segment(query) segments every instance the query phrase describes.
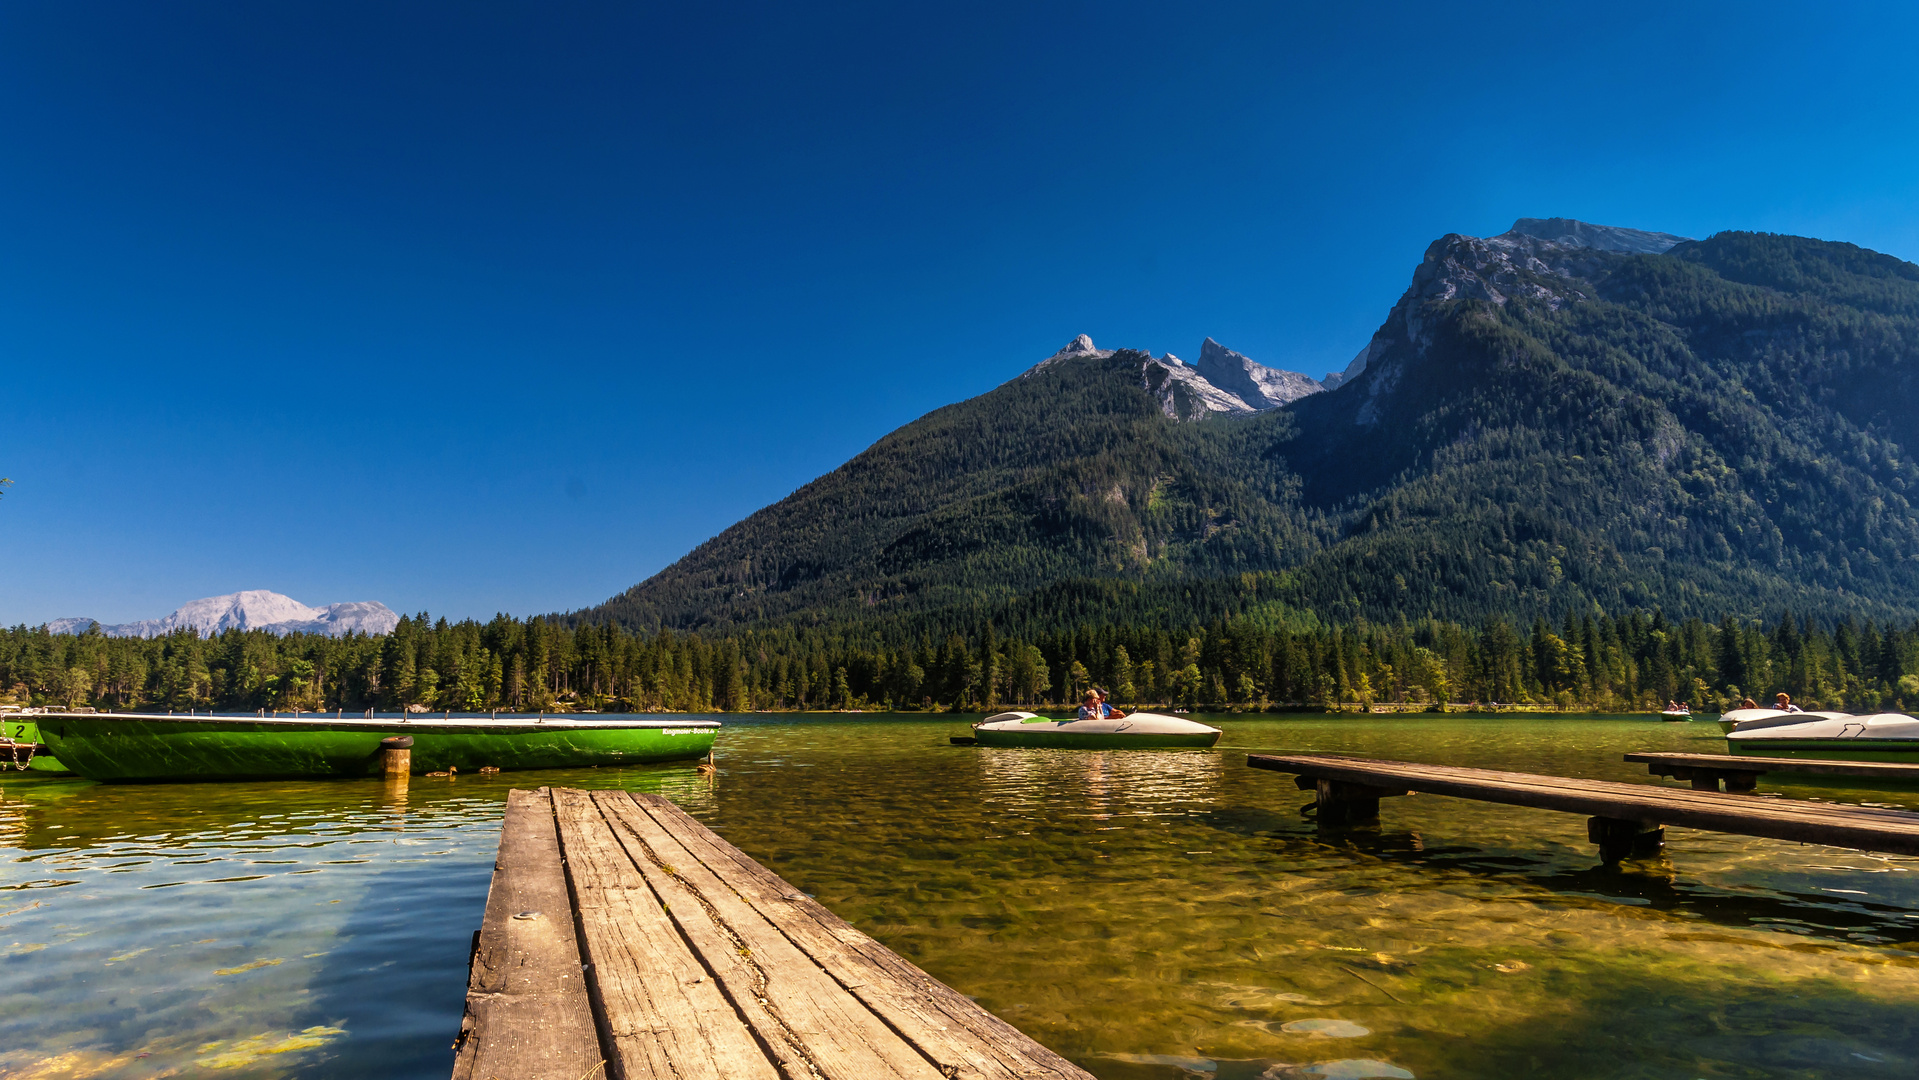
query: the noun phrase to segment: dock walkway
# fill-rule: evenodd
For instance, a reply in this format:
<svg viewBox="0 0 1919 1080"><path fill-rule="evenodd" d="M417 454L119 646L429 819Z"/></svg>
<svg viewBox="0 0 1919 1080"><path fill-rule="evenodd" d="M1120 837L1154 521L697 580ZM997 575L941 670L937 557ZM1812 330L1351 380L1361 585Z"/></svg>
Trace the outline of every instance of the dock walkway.
<svg viewBox="0 0 1919 1080"><path fill-rule="evenodd" d="M1595 780L1328 755L1249 755L1250 767L1295 774L1298 787L1316 791L1317 814L1322 821L1337 822L1377 817L1380 799L1418 792L1590 815L1588 834L1606 862L1657 853L1666 825L1907 855L1919 854L1919 814L1904 811Z"/></svg>
<svg viewBox="0 0 1919 1080"><path fill-rule="evenodd" d="M544 789L511 791L482 928L476 936L465 1016L453 1073L454 1080L696 1080L943 1080L1092 1080L1087 1074L845 922L661 797L623 792Z"/></svg>
<svg viewBox="0 0 1919 1080"><path fill-rule="evenodd" d="M1651 775L1691 781L1696 790L1717 791L1722 778L1729 792L1752 792L1759 776L1771 772L1848 777L1880 782L1919 783L1919 765L1896 762L1856 761L1688 753L1639 752L1623 755L1626 762L1647 764Z"/></svg>

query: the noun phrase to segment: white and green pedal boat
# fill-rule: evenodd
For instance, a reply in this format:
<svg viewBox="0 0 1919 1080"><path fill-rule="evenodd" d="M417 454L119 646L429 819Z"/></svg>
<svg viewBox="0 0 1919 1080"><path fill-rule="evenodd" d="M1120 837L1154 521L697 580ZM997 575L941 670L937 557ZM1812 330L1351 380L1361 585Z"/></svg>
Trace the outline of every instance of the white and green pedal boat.
<svg viewBox="0 0 1919 1080"><path fill-rule="evenodd" d="M720 722L708 719L553 716L527 717L349 717L314 714L185 716L99 713L55 714L36 716L38 736L62 765L83 778L112 782L192 781L376 776L382 774L382 740L410 736L411 771L420 773L493 767L503 770L570 768L662 762L704 757L711 751Z"/></svg>
<svg viewBox="0 0 1919 1080"><path fill-rule="evenodd" d="M1768 709L1730 711L1721 718L1731 754L1864 761L1919 762L1919 719L1899 713L1856 715L1838 712L1784 712Z"/></svg>
<svg viewBox="0 0 1919 1080"><path fill-rule="evenodd" d="M989 716L974 725L971 742L981 746L998 747L1108 749L1212 747L1220 740L1222 730L1179 717L1141 712L1114 718L1056 720L1028 712L1007 712Z"/></svg>

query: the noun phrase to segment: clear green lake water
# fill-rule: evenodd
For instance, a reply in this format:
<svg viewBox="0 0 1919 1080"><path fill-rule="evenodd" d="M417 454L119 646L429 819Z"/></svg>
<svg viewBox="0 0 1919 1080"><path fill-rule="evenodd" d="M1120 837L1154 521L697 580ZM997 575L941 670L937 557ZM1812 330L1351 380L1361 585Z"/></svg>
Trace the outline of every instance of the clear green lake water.
<svg viewBox="0 0 1919 1080"><path fill-rule="evenodd" d="M1619 756L1642 748L1723 752L1716 726L1631 718L1211 717L1227 734L1216 751L1081 752L950 747L964 718L726 719L714 779L679 766L414 781L400 800L378 781L112 786L19 773L0 774L0 1078L446 1077L460 1019L469 939L480 922L505 794L512 785L622 786L665 794L842 916L1103 1079L1897 1077L1919 1074L1919 860L1671 829L1664 858L1602 870L1579 817L1420 795L1384 801L1379 826L1323 834L1303 817L1291 776L1247 769L1247 751L1320 750L1661 784ZM1919 793L1761 783L1762 793L1919 809Z"/></svg>

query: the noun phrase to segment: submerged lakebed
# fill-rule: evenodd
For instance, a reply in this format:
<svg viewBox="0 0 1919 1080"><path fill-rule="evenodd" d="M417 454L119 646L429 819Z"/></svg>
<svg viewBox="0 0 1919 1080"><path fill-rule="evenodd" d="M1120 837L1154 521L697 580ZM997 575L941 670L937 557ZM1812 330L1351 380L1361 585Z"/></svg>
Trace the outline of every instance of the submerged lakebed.
<svg viewBox="0 0 1919 1080"><path fill-rule="evenodd" d="M1724 751L1716 726L1636 717L1432 716L1204 717L1227 732L1216 750L1086 752L950 747L967 717L724 717L715 778L681 765L424 779L396 798L378 781L110 786L21 772L0 775L0 1077L445 1077L459 1024L470 935L479 926L506 793L513 786L621 787L664 794L843 917L1104 1080L1331 1077L1894 1077L1918 1070L1919 860L1673 829L1663 858L1601 870L1581 817L1421 795L1384 801L1378 826L1324 833L1304 817L1290 776L1246 768L1246 752L1318 750L1659 784L1619 757L1630 750ZM1760 792L1919 809L1919 793L1764 782Z"/></svg>

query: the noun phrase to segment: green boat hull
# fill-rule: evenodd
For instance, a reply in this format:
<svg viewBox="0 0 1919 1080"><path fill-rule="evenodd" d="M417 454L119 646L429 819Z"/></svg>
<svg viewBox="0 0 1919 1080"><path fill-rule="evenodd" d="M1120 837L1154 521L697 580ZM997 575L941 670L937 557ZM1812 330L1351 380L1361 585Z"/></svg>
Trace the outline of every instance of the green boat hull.
<svg viewBox="0 0 1919 1080"><path fill-rule="evenodd" d="M362 777L382 774L381 739L393 736L411 736L411 772L472 771L489 766L505 770L571 768L663 762L704 757L711 751L718 725L711 722L591 723L469 722L272 721L230 717L208 718L137 717L105 715L51 716L39 720L40 734L61 762L81 777L106 782L133 782Z"/></svg>
<svg viewBox="0 0 1919 1080"><path fill-rule="evenodd" d="M1204 748L1216 745L1222 735L1219 731L1161 734L1077 733L1045 730L1020 731L977 729L975 735L977 745L984 747L1052 748L1073 749L1131 749Z"/></svg>
<svg viewBox="0 0 1919 1080"><path fill-rule="evenodd" d="M45 748L36 721L8 718L0 722L0 737L11 741L16 746L39 746L26 761L26 768L31 771L64 774L71 772L57 757ZM16 763L23 752L10 747L0 748L0 769Z"/></svg>
<svg viewBox="0 0 1919 1080"><path fill-rule="evenodd" d="M1853 761L1872 761L1906 763L1919 763L1919 741L1907 739L1893 740L1845 739L1742 739L1729 741L1730 752L1739 755Z"/></svg>

